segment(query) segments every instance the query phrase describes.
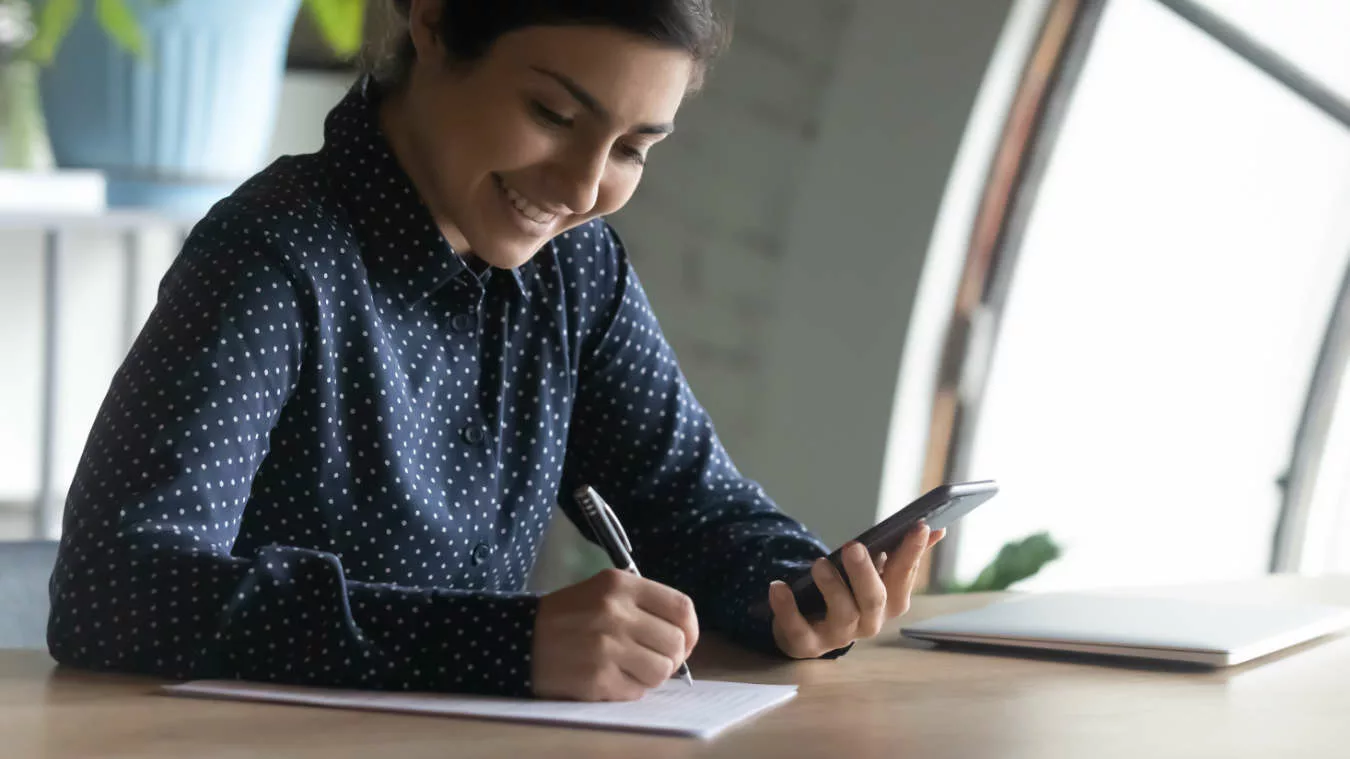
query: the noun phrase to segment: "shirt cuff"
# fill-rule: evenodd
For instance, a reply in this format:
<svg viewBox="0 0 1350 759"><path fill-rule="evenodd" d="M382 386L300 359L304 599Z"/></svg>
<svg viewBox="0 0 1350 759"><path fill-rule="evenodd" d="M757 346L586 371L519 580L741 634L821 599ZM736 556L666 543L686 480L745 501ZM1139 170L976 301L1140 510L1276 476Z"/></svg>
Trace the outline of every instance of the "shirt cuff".
<svg viewBox="0 0 1350 759"><path fill-rule="evenodd" d="M377 642L388 677L381 678L389 688L529 697L533 695L532 670L532 647L539 598L532 594L365 585L352 594L352 615L358 627Z"/></svg>

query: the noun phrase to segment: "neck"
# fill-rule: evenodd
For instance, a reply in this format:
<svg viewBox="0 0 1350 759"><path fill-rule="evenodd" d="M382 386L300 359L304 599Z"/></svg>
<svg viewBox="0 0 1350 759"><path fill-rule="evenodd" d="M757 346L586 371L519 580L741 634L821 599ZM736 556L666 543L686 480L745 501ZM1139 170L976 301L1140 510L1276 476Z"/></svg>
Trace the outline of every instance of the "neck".
<svg viewBox="0 0 1350 759"><path fill-rule="evenodd" d="M447 214L443 213L433 199L437 197L433 173L428 169L429 161L421 160L426 151L421 150L414 132L410 128L409 110L405 87L400 87L387 93L378 103L378 117L379 127L387 140L397 162L409 177L423 203L429 210L436 225L445 239L457 253L462 254L468 251L468 243Z"/></svg>

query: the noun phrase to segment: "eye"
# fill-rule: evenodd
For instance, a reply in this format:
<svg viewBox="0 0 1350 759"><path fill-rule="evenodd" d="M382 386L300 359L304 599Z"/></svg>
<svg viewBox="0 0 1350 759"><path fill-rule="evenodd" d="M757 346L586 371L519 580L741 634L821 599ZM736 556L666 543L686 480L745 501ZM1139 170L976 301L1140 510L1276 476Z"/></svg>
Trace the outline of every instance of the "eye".
<svg viewBox="0 0 1350 759"><path fill-rule="evenodd" d="M546 107L537 101L530 101L530 109L536 118L551 126L566 127L571 127L574 121Z"/></svg>
<svg viewBox="0 0 1350 759"><path fill-rule="evenodd" d="M640 149L630 146L620 145L619 148L620 155L626 160L639 165L645 165L646 155Z"/></svg>

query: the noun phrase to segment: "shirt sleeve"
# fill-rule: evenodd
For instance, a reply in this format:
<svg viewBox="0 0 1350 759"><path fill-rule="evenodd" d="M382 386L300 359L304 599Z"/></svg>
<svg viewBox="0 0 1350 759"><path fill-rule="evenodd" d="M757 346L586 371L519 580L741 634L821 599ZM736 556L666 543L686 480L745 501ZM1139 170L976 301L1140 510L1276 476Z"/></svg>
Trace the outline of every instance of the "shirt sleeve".
<svg viewBox="0 0 1350 759"><path fill-rule="evenodd" d="M269 450L269 435L299 383L306 350L307 290L267 238L243 241L225 221L200 223L161 283L158 304L106 395L78 467L67 502L57 563L52 577L48 645L58 662L80 667L148 673L177 679L236 678L348 687L460 691L520 695L530 693L530 654L537 600L529 594L403 587L350 580L335 553L273 543L242 557L233 551L255 472Z"/></svg>
<svg viewBox="0 0 1350 759"><path fill-rule="evenodd" d="M575 405L567 450L560 501L564 512L589 536L587 526L571 495L578 486L591 484L616 511L633 545L634 558L644 575L680 590L694 599L701 623L751 648L779 656L769 621L747 609L767 599L769 583L807 570L812 561L829 553L821 541L801 524L784 514L759 485L739 473L720 441L710 418L689 387L615 230L602 224L596 257L605 264L595 273L604 302L595 307L600 315L587 331L580 353Z"/></svg>

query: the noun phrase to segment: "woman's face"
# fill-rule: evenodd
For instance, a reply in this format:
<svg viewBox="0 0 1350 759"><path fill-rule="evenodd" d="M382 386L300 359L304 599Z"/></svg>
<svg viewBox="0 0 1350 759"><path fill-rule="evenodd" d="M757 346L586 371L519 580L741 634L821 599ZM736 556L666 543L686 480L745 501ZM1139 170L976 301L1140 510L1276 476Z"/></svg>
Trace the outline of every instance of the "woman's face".
<svg viewBox="0 0 1350 759"><path fill-rule="evenodd" d="M404 90L393 98L398 116L396 149L450 244L500 268L516 268L532 257L548 240L595 217L616 212L630 199L640 179L649 150L668 134L696 68L689 54L618 30L601 27L527 27L499 38L484 57L468 66L450 64L435 34L438 2L414 2L411 27L418 58Z"/></svg>

